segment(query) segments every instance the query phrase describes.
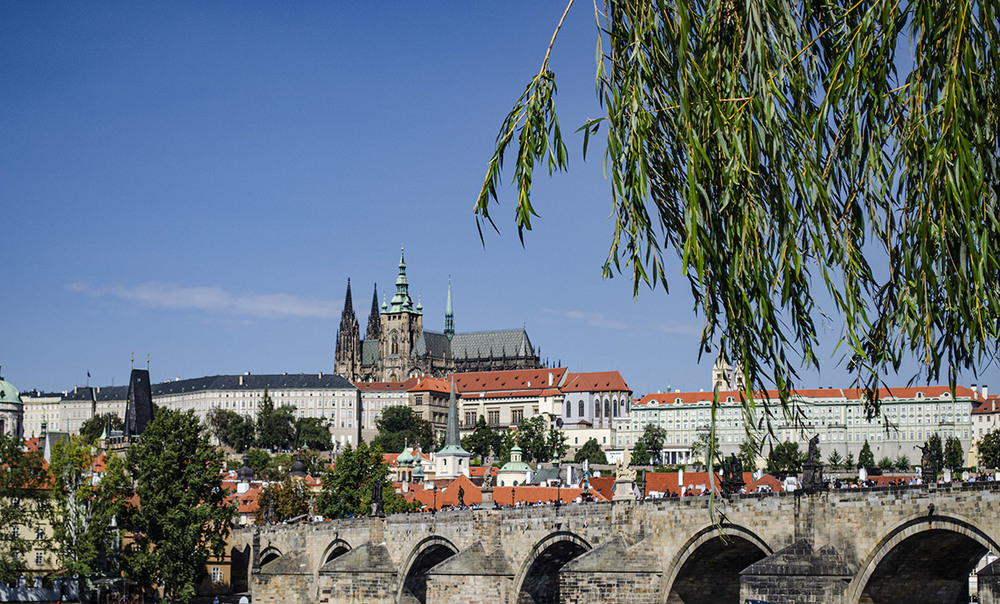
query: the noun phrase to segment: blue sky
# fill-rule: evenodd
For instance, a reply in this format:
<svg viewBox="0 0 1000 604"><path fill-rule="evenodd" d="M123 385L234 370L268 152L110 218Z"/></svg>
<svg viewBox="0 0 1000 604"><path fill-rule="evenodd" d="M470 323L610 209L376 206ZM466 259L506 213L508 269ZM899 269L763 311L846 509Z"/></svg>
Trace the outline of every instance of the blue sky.
<svg viewBox="0 0 1000 604"><path fill-rule="evenodd" d="M619 369L637 394L666 389L707 390L712 360L696 361L700 325L685 283L675 272L670 295L643 289L635 300L628 277L601 278L612 231L610 195L598 152L583 162L576 127L600 112L594 94L595 27L591 5L576 5L560 35L551 62L559 87L557 103L571 153L569 173L537 178L534 197L541 216L521 247L513 221L513 189L493 211L501 233L486 232L486 248L480 242L472 209L500 122L540 63L564 4L545 2L439 3L113 3L0 3L0 263L6 290L0 298L0 360L3 375L20 389L64 390L78 384L125 384L133 351L139 366L149 357L153 380L243 372L331 372L336 332L348 276L363 326L374 285L391 296L401 246L405 246L411 293L424 303L426 329L441 330L449 275L453 283L457 331L525 327L542 356L578 371ZM849 385L830 347L822 373L803 375L802 386ZM967 381L989 382L995 368Z"/></svg>

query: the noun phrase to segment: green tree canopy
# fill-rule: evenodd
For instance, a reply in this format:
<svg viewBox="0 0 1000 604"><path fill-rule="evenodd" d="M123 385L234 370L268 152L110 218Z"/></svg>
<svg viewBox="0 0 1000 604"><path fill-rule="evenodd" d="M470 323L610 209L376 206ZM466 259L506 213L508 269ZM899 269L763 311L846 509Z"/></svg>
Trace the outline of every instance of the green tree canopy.
<svg viewBox="0 0 1000 604"><path fill-rule="evenodd" d="M104 432L110 420L111 430L119 431L123 429L124 425L122 418L115 413L108 413L99 413L91 417L84 421L80 428L80 435L90 442L96 442Z"/></svg>
<svg viewBox="0 0 1000 604"><path fill-rule="evenodd" d="M293 446L295 434L294 425L294 407L286 405L276 408L266 387L258 411L256 423L256 446L272 451L290 450Z"/></svg>
<svg viewBox="0 0 1000 604"><path fill-rule="evenodd" d="M933 433L926 442L926 445L930 447L931 451L931 460L933 464L933 469L935 473L940 473L944 468L944 456L943 441L938 433Z"/></svg>
<svg viewBox="0 0 1000 604"><path fill-rule="evenodd" d="M540 414L522 420L514 433L514 439L516 443L522 450L522 459L526 462L544 463L561 458L568 448L565 442L565 435L559 430L553 427L547 429L545 420Z"/></svg>
<svg viewBox="0 0 1000 604"><path fill-rule="evenodd" d="M873 453L867 440L865 440L858 457L858 467L861 468L871 469L876 467L875 459Z"/></svg>
<svg viewBox="0 0 1000 604"><path fill-rule="evenodd" d="M44 461L39 451L25 452L20 439L11 435L0 433L0 580L8 585L15 584L25 570L26 553L32 548L28 539L34 539L36 528L46 519L48 511L48 493L44 490L45 480Z"/></svg>
<svg viewBox="0 0 1000 604"><path fill-rule="evenodd" d="M741 461L744 471L753 472L757 470L758 466L758 459L760 452L757 442L754 439L746 438L740 443L738 456Z"/></svg>
<svg viewBox="0 0 1000 604"><path fill-rule="evenodd" d="M799 472L802 468L802 464L806 461L806 454L800 451L797 441L786 441L773 446L769 452L767 459L767 473L776 475Z"/></svg>
<svg viewBox="0 0 1000 604"><path fill-rule="evenodd" d="M869 417L879 412L878 385L912 356L930 381L945 373L953 385L960 370L974 369L997 354L1000 337L1000 249L990 243L1000 240L1000 162L995 161L1000 140L1000 16L994 0L814 2L776 1L764 3L676 0L643 3L608 0L594 4L597 42L596 92L603 113L581 126L584 156L592 139L601 134L614 220L605 274L628 273L636 289L686 280L704 324L698 353L737 362L745 377L744 410L751 420L772 418L750 399L762 389L776 388L786 420L794 417L792 390L802 369L819 369L820 316L832 317L841 330L848 367L871 395L864 400ZM537 166L550 173L568 168L568 156L556 112L554 75L548 53L501 126L474 211L492 225L491 205L499 200L505 156L517 191L513 211L521 240L537 214L531 192Z"/></svg>
<svg viewBox="0 0 1000 604"><path fill-rule="evenodd" d="M949 436L945 442L943 457L944 462L944 466L952 470L956 470L965 466L965 454L959 438L955 436Z"/></svg>
<svg viewBox="0 0 1000 604"><path fill-rule="evenodd" d="M662 450L666 441L666 430L653 424L646 424L643 433L636 441L632 453L632 465L661 465Z"/></svg>
<svg viewBox="0 0 1000 604"><path fill-rule="evenodd" d="M698 460L703 464L708 465L708 459L713 452L718 457L720 444L717 436L712 436L708 431L703 431L698 433L690 448L692 459Z"/></svg>
<svg viewBox="0 0 1000 604"><path fill-rule="evenodd" d="M831 470L837 470L841 468L844 460L843 456L838 451L834 450L828 457L828 463Z"/></svg>
<svg viewBox="0 0 1000 604"><path fill-rule="evenodd" d="M382 456L382 451L378 445L369 446L364 442L360 442L356 450L349 444L336 460L333 469L326 472L323 479L323 489L317 499L317 512L329 518L343 518L353 516L366 516L370 514L373 489L374 483L381 483L385 513L390 514L416 509L416 506L407 503L405 499L394 491L388 478L389 468Z"/></svg>
<svg viewBox="0 0 1000 604"><path fill-rule="evenodd" d="M236 452L241 453L245 451L254 443L256 426L252 419L230 410L216 408L209 411L206 417L206 421L211 432L220 442L233 448Z"/></svg>
<svg viewBox="0 0 1000 604"><path fill-rule="evenodd" d="M576 453L574 459L574 463L583 463L586 459L591 464L607 464L607 458L596 438L592 438L585 442Z"/></svg>
<svg viewBox="0 0 1000 604"><path fill-rule="evenodd" d="M312 449L319 451L329 451L332 447L332 436L326 420L322 418L300 418L295 421L294 427L295 429L295 448L301 448Z"/></svg>
<svg viewBox="0 0 1000 604"><path fill-rule="evenodd" d="M909 471L911 468L911 463L909 457L905 455L900 455L895 461L895 466L897 470L902 471Z"/></svg>
<svg viewBox="0 0 1000 604"><path fill-rule="evenodd" d="M1000 430L991 430L980 439L978 445L978 460L980 469L995 469L1000 468Z"/></svg>
<svg viewBox="0 0 1000 604"><path fill-rule="evenodd" d="M259 525L274 522L278 523L307 514L309 509L310 495L303 482L287 476L282 482L272 482L263 488L258 496L258 509L255 515L255 520Z"/></svg>
<svg viewBox="0 0 1000 604"><path fill-rule="evenodd" d="M462 446L474 456L478 457L481 463L485 463L485 460L492 455L500 456L502 445L502 437L499 433L488 426L484 416L480 415L478 420L475 425L472 433L462 438Z"/></svg>
<svg viewBox="0 0 1000 604"><path fill-rule="evenodd" d="M221 557L235 510L227 501L220 474L222 463L221 454L212 446L193 412L183 413L161 407L156 413L137 443L127 453L126 464L134 482L139 504L129 520L128 527L136 537L129 547L123 562L127 576L144 585L158 584L169 598L183 602L189 601L206 572L205 565L210 556Z"/></svg>
<svg viewBox="0 0 1000 604"><path fill-rule="evenodd" d="M401 453L406 445L417 446L424 452L433 452L435 443L433 428L430 422L422 418L411 407L400 405L385 408L376 422L378 433L372 441L372 445L378 445L381 450L388 453Z"/></svg>

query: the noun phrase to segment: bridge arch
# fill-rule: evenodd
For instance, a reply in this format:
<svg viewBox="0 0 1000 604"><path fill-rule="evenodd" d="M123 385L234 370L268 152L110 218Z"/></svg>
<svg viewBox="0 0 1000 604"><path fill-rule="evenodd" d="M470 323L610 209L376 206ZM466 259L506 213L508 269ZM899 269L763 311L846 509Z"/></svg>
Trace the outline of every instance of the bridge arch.
<svg viewBox="0 0 1000 604"><path fill-rule="evenodd" d="M558 571L567 563L590 550L591 545L576 534L566 531L560 531L546 536L531 549L515 579L515 590L512 595L513 602L525 601L540 604L559 603L559 594Z"/></svg>
<svg viewBox="0 0 1000 604"><path fill-rule="evenodd" d="M736 524L708 525L690 537L666 567L661 594L661 603L682 601L688 603L740 602L740 572L751 564L772 554L772 549L766 542L752 531Z"/></svg>
<svg viewBox="0 0 1000 604"><path fill-rule="evenodd" d="M350 551L352 548L349 543L340 538L336 538L330 543L326 547L319 558L318 563L317 571L334 559Z"/></svg>
<svg viewBox="0 0 1000 604"><path fill-rule="evenodd" d="M458 553L458 548L448 539L436 535L424 539L415 546L402 567L403 571L397 593L396 602L418 602L422 604L426 603L426 587L427 579L426 574L429 569Z"/></svg>
<svg viewBox="0 0 1000 604"><path fill-rule="evenodd" d="M258 556L259 562L258 567L262 567L282 556L282 552L277 548L273 546L269 546L260 552Z"/></svg>
<svg viewBox="0 0 1000 604"><path fill-rule="evenodd" d="M903 521L888 532L872 549L860 567L860 571L848 587L845 602L852 603L878 603L904 600L913 604L948 602L968 602L968 577L978 561L989 551L1000 552L996 540L971 522L955 515L937 516L929 513Z"/></svg>

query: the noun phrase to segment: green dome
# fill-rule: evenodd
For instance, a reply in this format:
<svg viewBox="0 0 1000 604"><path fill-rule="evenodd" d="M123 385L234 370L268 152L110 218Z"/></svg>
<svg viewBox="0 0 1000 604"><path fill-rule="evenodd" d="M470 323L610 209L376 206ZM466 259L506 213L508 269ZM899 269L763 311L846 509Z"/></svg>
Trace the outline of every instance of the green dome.
<svg viewBox="0 0 1000 604"><path fill-rule="evenodd" d="M404 451L397 456L397 464L400 466L411 466L416 458L412 453L410 447L404 447Z"/></svg>
<svg viewBox="0 0 1000 604"><path fill-rule="evenodd" d="M17 389L10 383L0 379L0 403L17 404L23 404L21 398Z"/></svg>

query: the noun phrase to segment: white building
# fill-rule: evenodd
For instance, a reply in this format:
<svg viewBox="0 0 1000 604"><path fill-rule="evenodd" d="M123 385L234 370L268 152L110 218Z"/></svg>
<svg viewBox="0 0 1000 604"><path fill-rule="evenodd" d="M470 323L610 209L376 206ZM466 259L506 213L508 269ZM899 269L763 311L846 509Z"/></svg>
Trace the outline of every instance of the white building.
<svg viewBox="0 0 1000 604"><path fill-rule="evenodd" d="M834 450L844 456L851 454L856 459L866 440L876 459L906 456L914 463L919 463L920 452L917 448L936 432L943 440L952 435L960 438L964 450L968 450L972 439L972 409L980 402L975 392L967 387L957 387L954 398L946 385L883 389L879 391L882 415L869 422L865 416L863 391L858 389L823 389L794 391L792 398L801 420L794 423L787 421L781 411L776 392L768 392L774 416L771 420L775 435L781 441L796 441L803 445L815 434L819 435L822 454L825 460ZM665 449L668 463L687 463L691 445L701 433L709 431L713 392L671 392L647 395L633 405L631 418L621 420L617 426L618 446L632 448L648 423L661 427L666 431ZM716 412L716 432L723 454L736 453L745 436L744 412L740 402L741 391L721 391ZM758 410L750 419L756 423L762 417L763 404L760 396L757 400Z"/></svg>
<svg viewBox="0 0 1000 604"><path fill-rule="evenodd" d="M569 373L565 385L561 387L564 397L561 421L561 428L566 436L570 455L593 437L604 450L617 446L616 431L618 424L625 422L631 417L632 391L618 371Z"/></svg>

